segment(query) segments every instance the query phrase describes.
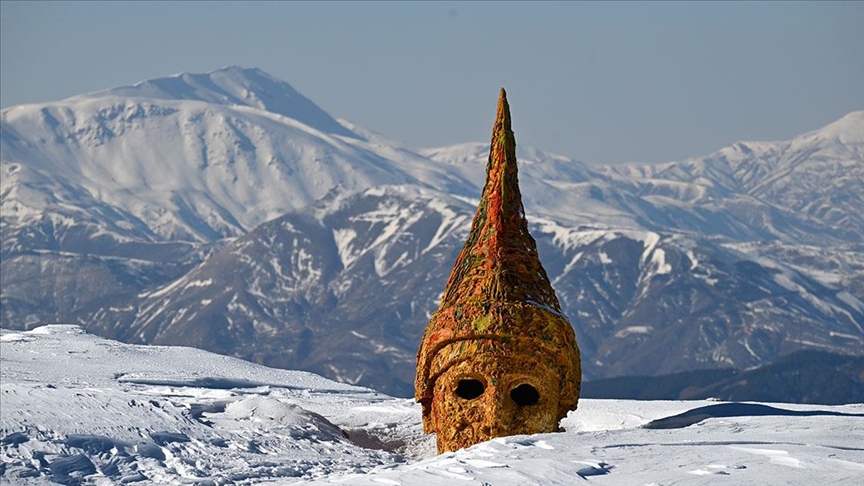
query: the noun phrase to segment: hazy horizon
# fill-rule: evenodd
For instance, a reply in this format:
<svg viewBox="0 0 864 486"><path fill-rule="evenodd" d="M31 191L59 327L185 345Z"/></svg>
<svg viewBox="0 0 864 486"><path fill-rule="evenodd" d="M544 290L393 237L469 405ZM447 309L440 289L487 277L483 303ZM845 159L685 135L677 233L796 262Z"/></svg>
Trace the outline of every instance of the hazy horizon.
<svg viewBox="0 0 864 486"><path fill-rule="evenodd" d="M864 2L670 3L378 3L284 3L10 2L0 2L0 104L3 108L23 103L46 102L183 72L208 72L230 65L260 68L289 83L329 113L417 148L488 140L499 87L508 88L517 142L592 163L661 162L703 155L741 140L783 140L818 128L864 106Z"/></svg>

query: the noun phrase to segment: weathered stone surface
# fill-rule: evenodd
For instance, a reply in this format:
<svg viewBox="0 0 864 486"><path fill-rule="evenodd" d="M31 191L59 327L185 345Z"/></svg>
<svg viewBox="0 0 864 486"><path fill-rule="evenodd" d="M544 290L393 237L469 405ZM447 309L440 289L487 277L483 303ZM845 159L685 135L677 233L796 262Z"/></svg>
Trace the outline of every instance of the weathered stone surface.
<svg viewBox="0 0 864 486"><path fill-rule="evenodd" d="M559 420L577 406L581 376L579 352L572 327L561 311L560 305L537 255L536 243L529 233L519 190L515 151L515 137L511 129L509 106L502 87L493 133L486 182L469 236L448 280L441 303L428 324L418 355L415 397L423 406L424 431L438 434L438 453L458 449L499 436L556 431Z"/></svg>
<svg viewBox="0 0 864 486"><path fill-rule="evenodd" d="M445 370L436 380L433 396L431 421L433 430L437 432L439 453L466 447L499 436L557 431L560 418L558 409L559 386L557 369L534 357L513 357L489 353L479 353L468 361L462 361Z"/></svg>

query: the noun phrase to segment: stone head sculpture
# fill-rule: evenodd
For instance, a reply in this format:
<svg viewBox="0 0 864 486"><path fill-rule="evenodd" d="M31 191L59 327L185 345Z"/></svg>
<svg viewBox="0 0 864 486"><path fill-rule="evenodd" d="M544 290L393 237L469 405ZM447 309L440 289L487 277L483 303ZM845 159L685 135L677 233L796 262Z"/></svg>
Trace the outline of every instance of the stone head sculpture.
<svg viewBox="0 0 864 486"><path fill-rule="evenodd" d="M492 138L485 185L469 236L451 272L438 310L432 315L418 352L415 397L422 405L424 432L437 434L438 452L453 451L494 437L557 431L560 419L577 406L581 380L580 356L572 327L561 311L559 303L537 254L536 243L529 233L518 183L514 138L506 94L502 87Z"/></svg>

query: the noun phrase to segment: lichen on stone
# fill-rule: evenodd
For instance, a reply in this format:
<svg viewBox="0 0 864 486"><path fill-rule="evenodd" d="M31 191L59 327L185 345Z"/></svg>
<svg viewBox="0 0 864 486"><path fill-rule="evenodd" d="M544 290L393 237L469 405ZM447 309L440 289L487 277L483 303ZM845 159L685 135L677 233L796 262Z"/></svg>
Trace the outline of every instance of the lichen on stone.
<svg viewBox="0 0 864 486"><path fill-rule="evenodd" d="M561 418L577 406L581 380L580 356L572 327L561 311L560 305L539 258L535 241L529 233L519 188L515 141L506 94L502 87L500 94L486 170L486 181L468 238L454 265L438 309L431 317L418 353L415 397L423 406L424 432L438 434L438 453L465 447L497 436L555 431Z"/></svg>

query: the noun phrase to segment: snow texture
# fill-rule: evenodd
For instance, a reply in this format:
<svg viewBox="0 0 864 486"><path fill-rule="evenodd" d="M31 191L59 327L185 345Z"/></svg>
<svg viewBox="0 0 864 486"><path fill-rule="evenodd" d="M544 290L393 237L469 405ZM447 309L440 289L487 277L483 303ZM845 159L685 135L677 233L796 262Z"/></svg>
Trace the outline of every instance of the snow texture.
<svg viewBox="0 0 864 486"><path fill-rule="evenodd" d="M51 325L24 332L2 331L2 423L0 427L0 475L7 484L148 484L254 484L438 485L469 484L505 486L594 484L860 484L864 476L864 404L840 406L769 405L704 402L646 402L619 400L581 400L579 409L561 421L564 432L500 438L435 457L434 437L422 435L419 406L410 400L392 398L367 389L340 384L307 372L276 370L190 348L127 345L86 334L77 326Z"/></svg>

